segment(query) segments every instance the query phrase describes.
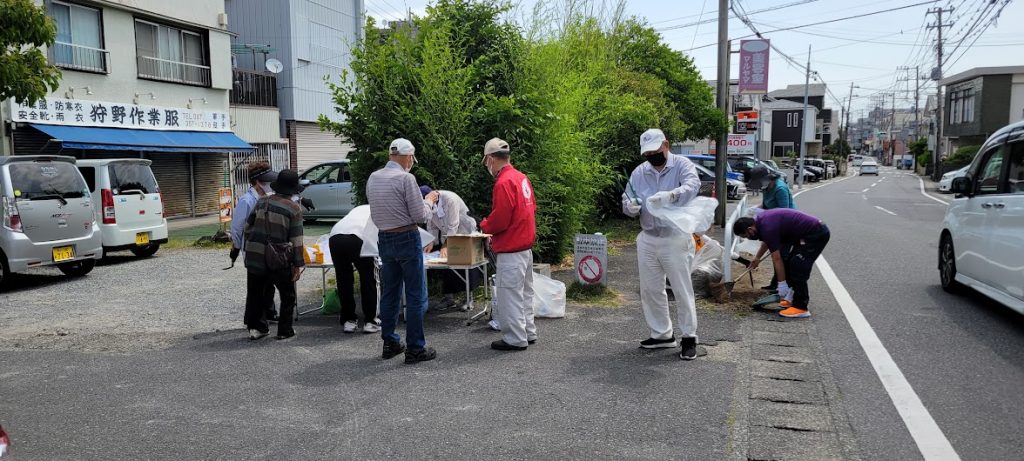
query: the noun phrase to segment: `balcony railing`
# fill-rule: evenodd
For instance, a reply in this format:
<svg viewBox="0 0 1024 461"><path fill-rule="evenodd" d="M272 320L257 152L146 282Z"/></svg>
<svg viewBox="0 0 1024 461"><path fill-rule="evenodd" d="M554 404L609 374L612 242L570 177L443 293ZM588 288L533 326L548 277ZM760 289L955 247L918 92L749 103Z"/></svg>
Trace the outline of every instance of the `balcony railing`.
<svg viewBox="0 0 1024 461"><path fill-rule="evenodd" d="M230 94L230 104L235 105L244 105L274 107L278 106L275 75L249 70L233 69L233 88Z"/></svg>
<svg viewBox="0 0 1024 461"><path fill-rule="evenodd" d="M145 56L137 56L138 75L142 78L181 83L200 86L210 86L211 82L210 66L205 66Z"/></svg>
<svg viewBox="0 0 1024 461"><path fill-rule="evenodd" d="M56 42L48 50L50 60L55 65L64 68L94 72L99 72L106 73L108 70L108 63L109 53L107 50L80 45L62 42Z"/></svg>

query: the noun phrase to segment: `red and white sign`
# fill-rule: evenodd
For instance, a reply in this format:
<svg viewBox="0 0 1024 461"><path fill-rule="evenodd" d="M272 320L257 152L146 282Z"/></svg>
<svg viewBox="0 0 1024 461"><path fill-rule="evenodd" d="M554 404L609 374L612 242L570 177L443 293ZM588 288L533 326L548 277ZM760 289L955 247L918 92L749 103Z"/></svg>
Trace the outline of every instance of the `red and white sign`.
<svg viewBox="0 0 1024 461"><path fill-rule="evenodd" d="M768 39L742 40L740 46L740 67L739 94L766 94L768 90L768 75L770 43Z"/></svg>
<svg viewBox="0 0 1024 461"><path fill-rule="evenodd" d="M582 280L589 284L593 284L598 282L602 279L604 270L600 260L594 256L583 257L577 267L578 275Z"/></svg>
<svg viewBox="0 0 1024 461"><path fill-rule="evenodd" d="M753 134L728 134L728 155L755 156L756 152L755 148L756 144Z"/></svg>
<svg viewBox="0 0 1024 461"><path fill-rule="evenodd" d="M607 238L600 234L576 234L574 249L574 260L576 268L576 278L579 283L590 285L605 284L607 261Z"/></svg>

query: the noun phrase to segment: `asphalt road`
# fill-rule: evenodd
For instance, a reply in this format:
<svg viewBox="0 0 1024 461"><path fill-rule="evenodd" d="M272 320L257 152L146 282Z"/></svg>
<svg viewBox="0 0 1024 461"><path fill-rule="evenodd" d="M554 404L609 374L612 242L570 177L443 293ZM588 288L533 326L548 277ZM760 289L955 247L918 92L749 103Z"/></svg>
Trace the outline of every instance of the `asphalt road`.
<svg viewBox="0 0 1024 461"><path fill-rule="evenodd" d="M956 297L943 291L938 283L937 258L938 238L946 206L922 195L918 177L890 168L883 168L880 176L853 177L800 194L795 201L800 209L819 217L828 224L833 234L824 256L961 459L1019 459L1024 449L1024 343L1024 317L976 293ZM817 274L812 280L812 305L813 318L843 397L843 402L863 459L921 459L921 455L828 287Z"/></svg>

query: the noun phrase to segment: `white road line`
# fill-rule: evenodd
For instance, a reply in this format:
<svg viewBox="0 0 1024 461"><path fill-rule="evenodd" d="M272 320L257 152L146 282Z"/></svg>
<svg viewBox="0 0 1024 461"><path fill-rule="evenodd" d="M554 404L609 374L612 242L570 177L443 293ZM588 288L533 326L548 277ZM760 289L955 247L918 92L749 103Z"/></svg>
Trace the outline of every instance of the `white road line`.
<svg viewBox="0 0 1024 461"><path fill-rule="evenodd" d="M875 208L891 215L896 216L897 216L897 214L891 211L879 206L875 206Z"/></svg>
<svg viewBox="0 0 1024 461"><path fill-rule="evenodd" d="M950 204L948 201L942 200L929 194L925 190L924 183L922 178L918 177L920 185L920 190L923 195L931 199L946 205Z"/></svg>
<svg viewBox="0 0 1024 461"><path fill-rule="evenodd" d="M869 191L870 189L871 188L866 188L862 190L861 193L865 193Z"/></svg>
<svg viewBox="0 0 1024 461"><path fill-rule="evenodd" d="M819 188L824 187L841 182L854 177L855 176L847 176L841 179L835 180L831 182L813 187L803 189L793 194L793 198L805 192Z"/></svg>
<svg viewBox="0 0 1024 461"><path fill-rule="evenodd" d="M860 344L925 460L960 460L959 456L886 349L849 293L823 257L818 257L816 265L841 308Z"/></svg>

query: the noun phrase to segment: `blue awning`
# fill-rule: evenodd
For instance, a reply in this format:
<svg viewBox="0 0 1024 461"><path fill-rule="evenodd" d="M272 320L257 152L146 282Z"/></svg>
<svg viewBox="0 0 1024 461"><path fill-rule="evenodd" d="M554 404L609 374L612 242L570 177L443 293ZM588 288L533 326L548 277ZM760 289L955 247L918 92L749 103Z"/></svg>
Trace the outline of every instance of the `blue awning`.
<svg viewBox="0 0 1024 461"><path fill-rule="evenodd" d="M233 152L254 150L252 146L230 132L165 131L132 129L31 124L32 127L61 142L64 148L73 149L152 152Z"/></svg>

